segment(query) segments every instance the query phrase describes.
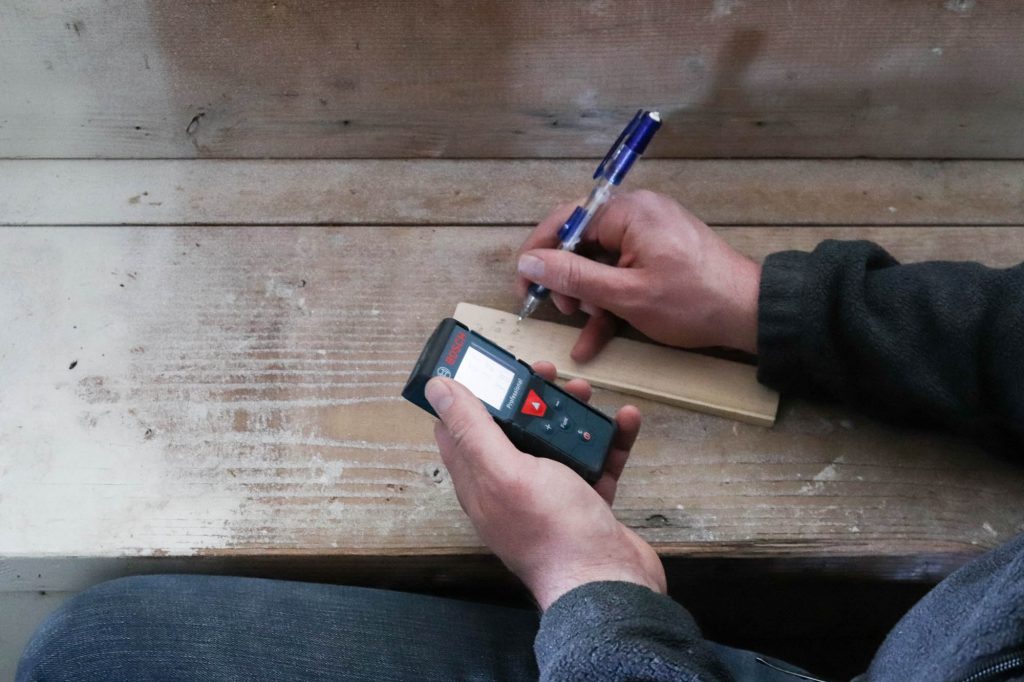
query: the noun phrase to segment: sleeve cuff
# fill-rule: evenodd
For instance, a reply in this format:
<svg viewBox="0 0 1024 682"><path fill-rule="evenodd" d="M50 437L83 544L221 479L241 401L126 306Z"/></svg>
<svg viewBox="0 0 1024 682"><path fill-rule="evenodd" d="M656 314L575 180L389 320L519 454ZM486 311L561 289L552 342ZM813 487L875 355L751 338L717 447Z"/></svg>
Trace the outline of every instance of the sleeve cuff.
<svg viewBox="0 0 1024 682"><path fill-rule="evenodd" d="M760 287L758 309L758 381L779 391L786 391L800 374L800 344L804 333L802 303L808 264L811 254L798 251L786 251L769 255L763 264Z"/></svg>
<svg viewBox="0 0 1024 682"><path fill-rule="evenodd" d="M700 639L699 629L689 612L670 598L634 583L610 581L589 583L576 588L563 595L551 605L543 615L535 643L535 651L541 670L546 668L576 642L583 640L600 640L605 637L613 637L624 630L639 632L655 629L674 633L685 638Z"/></svg>

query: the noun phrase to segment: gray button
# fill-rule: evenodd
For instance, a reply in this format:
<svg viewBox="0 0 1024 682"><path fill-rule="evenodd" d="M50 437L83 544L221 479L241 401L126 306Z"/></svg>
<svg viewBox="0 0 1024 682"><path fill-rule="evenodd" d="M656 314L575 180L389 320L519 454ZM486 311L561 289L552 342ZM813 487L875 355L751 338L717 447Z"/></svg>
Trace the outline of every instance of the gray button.
<svg viewBox="0 0 1024 682"><path fill-rule="evenodd" d="M564 405L564 400L560 398L556 398L550 402L552 409L557 410L561 409Z"/></svg>
<svg viewBox="0 0 1024 682"><path fill-rule="evenodd" d="M548 422L544 422L541 427L544 432L546 433L550 433L554 430L553 429L552 425Z"/></svg>
<svg viewBox="0 0 1024 682"><path fill-rule="evenodd" d="M559 423L559 427L563 430L567 430L570 428L571 424L570 418L566 416L561 419Z"/></svg>

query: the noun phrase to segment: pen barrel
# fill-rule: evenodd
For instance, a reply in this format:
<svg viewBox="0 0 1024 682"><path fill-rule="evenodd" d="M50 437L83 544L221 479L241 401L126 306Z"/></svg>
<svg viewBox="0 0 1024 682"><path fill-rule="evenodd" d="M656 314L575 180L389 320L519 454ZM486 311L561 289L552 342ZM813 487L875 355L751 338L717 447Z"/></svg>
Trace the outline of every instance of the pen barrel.
<svg viewBox="0 0 1024 682"><path fill-rule="evenodd" d="M613 186L606 178L600 178L594 187L583 206L578 206L558 231L557 236L560 241L559 249L570 251L574 250L588 226L591 220L610 197Z"/></svg>
<svg viewBox="0 0 1024 682"><path fill-rule="evenodd" d="M566 222L562 225L557 234L557 236L562 245L569 241L571 237L577 236L581 224L587 214L586 210L582 206L577 206Z"/></svg>
<svg viewBox="0 0 1024 682"><path fill-rule="evenodd" d="M632 166L641 154L628 147L624 147L609 166L605 172L604 177L609 183L616 186L620 185Z"/></svg>

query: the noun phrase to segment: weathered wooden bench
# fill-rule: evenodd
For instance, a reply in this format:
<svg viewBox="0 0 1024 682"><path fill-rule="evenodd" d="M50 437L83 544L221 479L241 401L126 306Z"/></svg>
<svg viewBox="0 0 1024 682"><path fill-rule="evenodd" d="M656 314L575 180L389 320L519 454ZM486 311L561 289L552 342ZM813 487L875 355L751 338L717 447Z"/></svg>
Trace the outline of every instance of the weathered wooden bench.
<svg viewBox="0 0 1024 682"><path fill-rule="evenodd" d="M106 578L138 572L203 571L357 583L515 601L522 592L480 545L458 505L431 436L431 420L397 395L425 337L460 299L512 310L514 253L532 225L551 207L584 193L593 164L636 105L661 108L667 125L628 183L673 195L753 258L834 238L878 240L902 260L969 259L1003 267L1024 260L1024 78L1019 69L1024 12L1013 5L789 2L786 11L734 2L503 4L330 3L39 3L17 0L0 8L0 224L0 462L0 675L5 678L33 624L62 598ZM674 590L713 632L741 643L767 634L746 621L777 608L791 609L788 636L813 639L822 610L866 647L923 589L972 557L1024 530L1024 469L946 435L889 427L848 408L787 399L772 430L629 398L645 413L645 426L621 487L616 513L664 555ZM598 390L595 404L611 410L627 398Z"/></svg>

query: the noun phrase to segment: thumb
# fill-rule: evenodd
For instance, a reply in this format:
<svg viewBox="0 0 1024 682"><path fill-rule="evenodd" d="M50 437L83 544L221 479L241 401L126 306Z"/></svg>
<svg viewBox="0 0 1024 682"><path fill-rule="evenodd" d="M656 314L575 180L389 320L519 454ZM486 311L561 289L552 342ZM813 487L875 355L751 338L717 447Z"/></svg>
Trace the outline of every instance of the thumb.
<svg viewBox="0 0 1024 682"><path fill-rule="evenodd" d="M627 288L631 278L625 269L596 262L571 252L552 249L535 249L521 255L518 264L518 272L524 277L561 294L587 302L615 313L621 310L628 297Z"/></svg>
<svg viewBox="0 0 1024 682"><path fill-rule="evenodd" d="M435 430L442 456L449 470L481 464L488 468L507 469L508 460L516 451L479 399L466 388L451 379L434 377L425 386L425 396L441 420L443 428Z"/></svg>

